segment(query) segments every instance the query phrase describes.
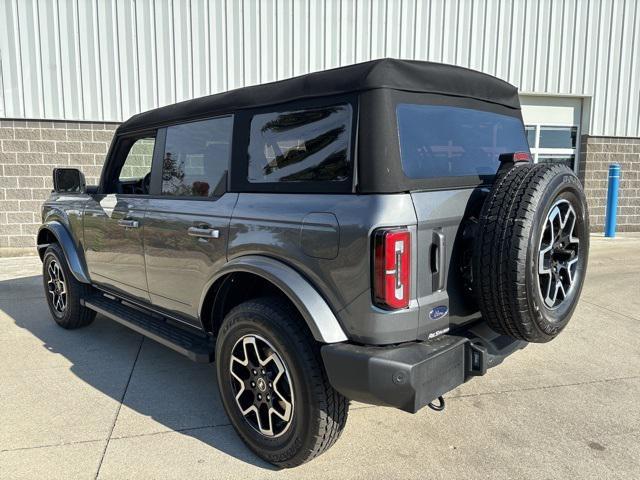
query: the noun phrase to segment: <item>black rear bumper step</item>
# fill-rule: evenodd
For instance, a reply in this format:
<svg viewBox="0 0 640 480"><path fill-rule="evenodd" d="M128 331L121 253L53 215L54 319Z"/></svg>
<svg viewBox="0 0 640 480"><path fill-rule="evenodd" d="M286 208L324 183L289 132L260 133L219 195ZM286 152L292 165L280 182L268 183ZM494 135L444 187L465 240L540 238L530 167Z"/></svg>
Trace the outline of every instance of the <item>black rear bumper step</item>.
<svg viewBox="0 0 640 480"><path fill-rule="evenodd" d="M508 337L499 335L483 324L479 324L455 335L443 335L432 340L384 347L359 345L343 343L325 345L320 349L329 380L333 387L349 399L371 404L394 407L409 412L414 413L434 400L475 376L484 375L488 369L500 364L507 356L524 347L527 343Z"/></svg>
<svg viewBox="0 0 640 480"><path fill-rule="evenodd" d="M192 333L174 325L159 317L153 316L118 300L109 298L101 294L95 294L83 300L85 306L133 330L178 352L199 363L212 363L214 356L214 347L212 341L207 337Z"/></svg>

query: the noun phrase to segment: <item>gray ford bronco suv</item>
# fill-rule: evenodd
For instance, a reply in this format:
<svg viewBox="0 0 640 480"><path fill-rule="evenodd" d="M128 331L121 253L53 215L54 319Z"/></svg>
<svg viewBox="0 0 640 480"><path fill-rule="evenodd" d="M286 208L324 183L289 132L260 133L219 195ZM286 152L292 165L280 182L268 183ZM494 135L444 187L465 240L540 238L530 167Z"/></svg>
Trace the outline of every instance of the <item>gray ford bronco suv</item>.
<svg viewBox="0 0 640 480"><path fill-rule="evenodd" d="M37 245L43 263L44 287L51 314L60 327L71 329L89 325L98 312L199 362L215 362L220 395L228 417L247 446L268 462L285 467L300 465L325 451L337 440L345 424L350 400L415 412L428 405L437 410L444 408L443 394L483 373L529 342L550 342L566 327L579 298L587 266L589 230L585 198L580 182L567 166L531 163L516 87L490 76L463 68L432 63L383 59L191 100L136 115L117 128L98 186L87 186L79 170L64 168L54 170L54 191L43 207Z"/></svg>

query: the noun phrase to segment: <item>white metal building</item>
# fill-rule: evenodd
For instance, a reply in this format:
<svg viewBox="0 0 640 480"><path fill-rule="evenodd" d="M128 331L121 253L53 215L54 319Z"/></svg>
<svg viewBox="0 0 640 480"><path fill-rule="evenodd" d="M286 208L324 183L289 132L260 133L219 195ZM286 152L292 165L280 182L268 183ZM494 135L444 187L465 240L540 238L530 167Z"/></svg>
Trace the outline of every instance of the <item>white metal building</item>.
<svg viewBox="0 0 640 480"><path fill-rule="evenodd" d="M487 72L517 85L524 94L563 96L562 100L546 97L551 108L562 106L576 110L575 118L582 119L582 133L600 136L640 136L640 2L632 0L268 0L0 0L1 82L0 117L11 118L120 121L135 113L161 105L242 86L271 81L313 71L386 56L419 59L456 64ZM526 96L523 101L537 112L545 100Z"/></svg>
<svg viewBox="0 0 640 480"><path fill-rule="evenodd" d="M570 161L579 172L588 156L578 162L580 149L588 149L587 137L640 137L640 0L0 0L0 118L8 119L119 122L140 111L194 97L380 57L409 58L456 64L495 75L521 88L523 112L533 153L538 161ZM594 146L593 154L606 151Z"/></svg>

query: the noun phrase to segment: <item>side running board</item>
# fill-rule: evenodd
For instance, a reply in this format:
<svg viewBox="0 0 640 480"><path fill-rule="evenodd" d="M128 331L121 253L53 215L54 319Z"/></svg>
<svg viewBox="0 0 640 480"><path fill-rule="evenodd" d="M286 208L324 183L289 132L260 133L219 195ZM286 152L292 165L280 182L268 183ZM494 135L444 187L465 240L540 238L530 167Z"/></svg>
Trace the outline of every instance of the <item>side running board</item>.
<svg viewBox="0 0 640 480"><path fill-rule="evenodd" d="M149 314L116 299L109 298L99 293L97 293L83 300L85 306L133 330L178 352L199 363L211 363L214 358L214 345L210 338L196 333L192 333L169 323L162 317Z"/></svg>

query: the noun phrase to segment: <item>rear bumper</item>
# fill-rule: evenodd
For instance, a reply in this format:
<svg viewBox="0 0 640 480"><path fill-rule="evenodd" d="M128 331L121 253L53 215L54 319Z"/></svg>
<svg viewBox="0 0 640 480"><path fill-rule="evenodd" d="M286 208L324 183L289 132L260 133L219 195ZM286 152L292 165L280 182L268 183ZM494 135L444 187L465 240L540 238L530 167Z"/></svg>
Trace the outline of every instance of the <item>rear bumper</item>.
<svg viewBox="0 0 640 480"><path fill-rule="evenodd" d="M499 364L510 354L526 346L526 342L497 334L482 322L457 335L444 335L429 341L408 343L389 347L363 346L345 343L323 345L321 352L329 380L333 387L349 399L375 405L391 406L409 412L414 413L438 397L443 395L474 376L483 375L487 370Z"/></svg>

